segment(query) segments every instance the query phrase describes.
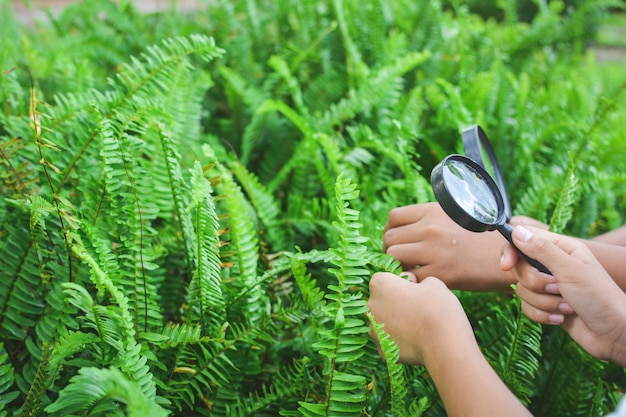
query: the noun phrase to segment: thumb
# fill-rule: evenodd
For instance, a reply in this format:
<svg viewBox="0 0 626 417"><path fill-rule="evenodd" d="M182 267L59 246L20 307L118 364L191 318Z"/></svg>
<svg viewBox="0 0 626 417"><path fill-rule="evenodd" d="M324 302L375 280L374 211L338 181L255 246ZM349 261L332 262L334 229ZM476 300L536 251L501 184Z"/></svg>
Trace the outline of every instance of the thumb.
<svg viewBox="0 0 626 417"><path fill-rule="evenodd" d="M537 260L546 266L555 276L560 275L558 271L570 271L574 264L583 263L587 260L588 255L581 246L580 242L575 239L546 231L534 228L519 225L514 228L512 235L513 241L519 250L528 256Z"/></svg>

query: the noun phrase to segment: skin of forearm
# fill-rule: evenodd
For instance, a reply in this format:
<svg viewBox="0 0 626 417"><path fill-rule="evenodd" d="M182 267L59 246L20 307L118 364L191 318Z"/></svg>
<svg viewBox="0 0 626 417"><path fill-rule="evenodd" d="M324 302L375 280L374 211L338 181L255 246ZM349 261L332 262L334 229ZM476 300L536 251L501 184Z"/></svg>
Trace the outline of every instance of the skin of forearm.
<svg viewBox="0 0 626 417"><path fill-rule="evenodd" d="M604 243L621 246L626 246L626 225L611 231L595 237L591 241L597 242Z"/></svg>
<svg viewBox="0 0 626 417"><path fill-rule="evenodd" d="M586 244L607 272L622 290L626 292L626 246L623 246L601 242L594 239L585 241Z"/></svg>
<svg viewBox="0 0 626 417"><path fill-rule="evenodd" d="M434 381L445 407L448 417L479 417L490 416L531 417L530 413L505 385L488 363L482 354L472 334L470 336L458 337L443 344L437 343L434 347L425 357L425 365Z"/></svg>

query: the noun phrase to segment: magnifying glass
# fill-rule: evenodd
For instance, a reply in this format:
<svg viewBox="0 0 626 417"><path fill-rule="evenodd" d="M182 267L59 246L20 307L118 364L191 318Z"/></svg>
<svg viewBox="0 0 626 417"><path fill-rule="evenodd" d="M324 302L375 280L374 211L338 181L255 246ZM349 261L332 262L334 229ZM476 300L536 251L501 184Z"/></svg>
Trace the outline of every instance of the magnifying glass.
<svg viewBox="0 0 626 417"><path fill-rule="evenodd" d="M465 229L475 232L480 232L497 230L515 247L512 241L512 228L507 222L508 220L504 201L498 186L486 170L474 160L461 155L449 155L434 168L431 174L431 182L436 199L449 217ZM526 260L541 272L551 274L549 270L541 263L527 256L520 251Z"/></svg>
<svg viewBox="0 0 626 417"><path fill-rule="evenodd" d="M489 174L496 183L502 197L504 208L504 213L508 222L512 215L508 195L504 181L495 153L483 129L478 125L473 125L464 129L461 134L465 155L483 167Z"/></svg>

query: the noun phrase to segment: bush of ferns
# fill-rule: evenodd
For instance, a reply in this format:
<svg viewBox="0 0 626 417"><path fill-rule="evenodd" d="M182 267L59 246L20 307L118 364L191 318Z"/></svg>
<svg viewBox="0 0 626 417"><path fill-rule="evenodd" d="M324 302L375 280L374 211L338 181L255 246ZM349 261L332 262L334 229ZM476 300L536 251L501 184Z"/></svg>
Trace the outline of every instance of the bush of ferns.
<svg viewBox="0 0 626 417"><path fill-rule="evenodd" d="M624 224L626 215L626 146L624 86L605 74L587 50L587 29L619 2L595 0L577 4L537 1L532 19L521 19L514 1L496 2L498 19L479 16L459 2L399 0L262 0L200 2L192 13L179 10L174 2L167 11L143 13L130 1L84 0L27 27L16 18L11 1L0 0L0 313L0 416L444 416L441 402L425 369L396 364L397 347L375 323L388 361L382 360L368 333L371 324L367 315L368 279L375 270L400 271L399 264L381 252L382 228L392 207L434 200L428 179L433 166L448 153L461 152L460 131L479 123L489 134L504 170L514 212L543 220L555 231L588 238ZM514 295L457 292L473 324L483 352L506 383L536 416L601 416L612 408L626 384L625 371L588 356L558 328L544 328L522 317Z"/></svg>

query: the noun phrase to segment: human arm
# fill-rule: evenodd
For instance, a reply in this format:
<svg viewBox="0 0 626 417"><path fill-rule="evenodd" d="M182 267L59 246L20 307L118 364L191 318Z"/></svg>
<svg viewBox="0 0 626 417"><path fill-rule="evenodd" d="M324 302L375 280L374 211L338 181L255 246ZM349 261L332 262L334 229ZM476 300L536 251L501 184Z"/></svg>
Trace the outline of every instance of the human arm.
<svg viewBox="0 0 626 417"><path fill-rule="evenodd" d="M434 381L449 417L463 416L470 417L477 416L530 416L530 414L500 379L485 359L478 346L470 324L459 301L440 280L430 277L417 284L388 273L376 273L370 281L370 299L368 305L377 322L384 324L383 328L398 344L401 362L413 365L425 365Z"/></svg>
<svg viewBox="0 0 626 417"><path fill-rule="evenodd" d="M503 269L511 268L518 281L517 292L522 300L522 310L530 318L543 324L559 324L588 352L597 358L614 362L622 366L626 366L626 295L594 256L588 246L581 240L552 233L546 231L518 226L513 230L513 243L524 253L542 263L551 271L552 275L543 274L530 265L509 246L505 246L502 258ZM570 311L566 313L561 310L564 302Z"/></svg>
<svg viewBox="0 0 626 417"><path fill-rule="evenodd" d="M591 240L595 242L604 243L613 245L622 246L626 247L626 225L621 227L600 235L595 237Z"/></svg>
<svg viewBox="0 0 626 417"><path fill-rule="evenodd" d="M515 281L513 274L502 270L499 265L501 248L506 241L498 232L473 233L463 228L450 219L438 203L425 203L395 208L390 212L383 234L383 250L399 261L405 270L414 273L419 282L429 276L436 276L446 283L448 287L462 290L507 292ZM522 216L517 216L512 219L512 224L525 224L542 225L538 221Z"/></svg>
<svg viewBox="0 0 626 417"><path fill-rule="evenodd" d="M507 241L496 231L480 233L467 231L450 219L438 203L426 203L395 208L390 212L383 234L383 250L399 261L405 270L414 273L419 282L429 276L437 276L450 288L462 290L508 292L516 280L511 272L500 269L500 260L501 248ZM582 240L591 250L610 275L625 292L626 290L626 270L622 263L626 256L626 225L590 240ZM547 225L526 216L514 216L510 222L511 226L521 224L546 229Z"/></svg>
<svg viewBox="0 0 626 417"><path fill-rule="evenodd" d="M606 271L622 290L626 292L626 270L624 261L626 258L626 225L613 231L590 240L582 240Z"/></svg>

